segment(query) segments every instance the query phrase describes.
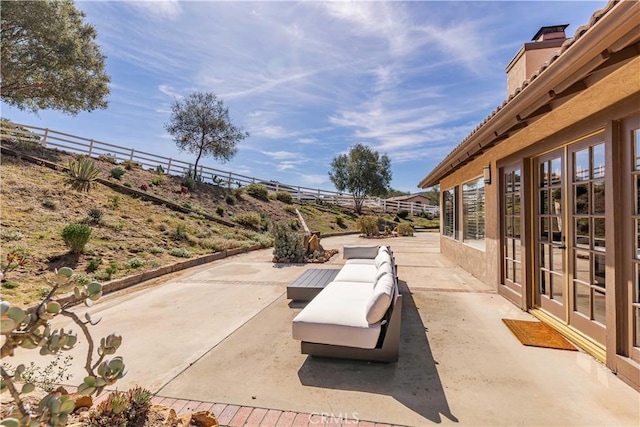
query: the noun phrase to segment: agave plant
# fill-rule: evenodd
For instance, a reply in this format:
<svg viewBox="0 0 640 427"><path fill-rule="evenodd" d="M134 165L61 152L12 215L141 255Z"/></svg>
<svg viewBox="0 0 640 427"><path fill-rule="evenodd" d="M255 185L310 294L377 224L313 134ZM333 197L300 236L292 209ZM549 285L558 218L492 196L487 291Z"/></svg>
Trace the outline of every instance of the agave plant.
<svg viewBox="0 0 640 427"><path fill-rule="evenodd" d="M100 171L95 166L94 162L91 161L84 157L77 160L69 162L69 177L67 181L70 186L77 191L81 192L85 191L88 192L95 186L97 177Z"/></svg>

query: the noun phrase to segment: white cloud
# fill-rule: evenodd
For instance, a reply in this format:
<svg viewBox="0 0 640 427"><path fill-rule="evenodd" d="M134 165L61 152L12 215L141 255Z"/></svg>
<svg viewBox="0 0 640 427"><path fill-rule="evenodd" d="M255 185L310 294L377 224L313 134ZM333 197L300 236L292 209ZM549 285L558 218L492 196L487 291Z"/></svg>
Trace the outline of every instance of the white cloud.
<svg viewBox="0 0 640 427"><path fill-rule="evenodd" d="M144 13L149 17L156 18L162 18L171 20L175 20L182 14L182 9L178 0L164 0L160 1L154 0L135 0L137 1L127 2L128 5Z"/></svg>
<svg viewBox="0 0 640 427"><path fill-rule="evenodd" d="M183 99L183 95L178 92L170 86L166 85L158 85L158 90L162 93L173 98L179 99Z"/></svg>

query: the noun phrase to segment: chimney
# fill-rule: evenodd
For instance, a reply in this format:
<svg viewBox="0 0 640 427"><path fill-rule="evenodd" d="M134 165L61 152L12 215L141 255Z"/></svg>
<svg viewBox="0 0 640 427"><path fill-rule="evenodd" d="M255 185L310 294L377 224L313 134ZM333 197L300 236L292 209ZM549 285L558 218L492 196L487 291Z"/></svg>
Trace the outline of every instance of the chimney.
<svg viewBox="0 0 640 427"><path fill-rule="evenodd" d="M533 73L539 70L543 63L549 60L559 49L566 39L565 30L569 24L541 27L533 37L531 42L524 44L506 67L507 77L507 98L515 92L517 88L521 87L524 81L529 79Z"/></svg>

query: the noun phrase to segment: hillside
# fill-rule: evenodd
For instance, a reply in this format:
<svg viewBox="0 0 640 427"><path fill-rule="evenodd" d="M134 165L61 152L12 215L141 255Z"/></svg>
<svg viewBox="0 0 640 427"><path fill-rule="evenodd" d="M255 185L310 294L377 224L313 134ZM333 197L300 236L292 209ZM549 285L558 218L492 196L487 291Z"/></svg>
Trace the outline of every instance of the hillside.
<svg viewBox="0 0 640 427"><path fill-rule="evenodd" d="M88 193L78 193L65 184L66 172L39 165L4 152L1 159L1 186L2 206L0 216L1 259L5 267L8 252L17 251L26 255L28 264L6 274L2 287L2 297L18 304L28 304L46 291L46 273L62 266L70 266L77 272L79 281L95 278L104 281L151 269L179 261L185 257L193 257L233 248L259 245L266 248L273 243L268 231L273 221L283 222L296 231L301 228L294 209L301 208L302 214L311 229L326 233L355 230L355 216L336 208L315 207L311 205L287 204L273 198L273 193L265 202L238 190L230 190L196 182L190 191L184 192L184 178L164 175L134 166L127 171L123 165L114 165L107 159L93 159L101 172L99 176L115 187L99 184ZM86 223L92 227L92 236L83 253L77 256L69 254L60 233L69 223ZM63 165L75 156L33 146L27 154ZM164 205L144 199L144 193L169 201ZM110 176L110 171L117 167L126 171L119 180ZM218 223L206 217L228 221L233 227ZM167 207L172 203L188 212L180 212ZM4 141L2 146L23 150ZM143 196L122 192L138 190ZM147 187L146 191L139 189L144 183Z"/></svg>

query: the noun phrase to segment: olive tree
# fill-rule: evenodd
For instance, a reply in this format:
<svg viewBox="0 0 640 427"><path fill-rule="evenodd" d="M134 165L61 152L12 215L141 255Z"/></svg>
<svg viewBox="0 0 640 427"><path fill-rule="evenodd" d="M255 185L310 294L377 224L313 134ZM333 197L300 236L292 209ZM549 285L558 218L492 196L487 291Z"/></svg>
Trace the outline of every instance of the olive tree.
<svg viewBox="0 0 640 427"><path fill-rule="evenodd" d="M348 153L335 157L331 164L332 169L329 173L330 179L339 191L346 191L352 194L355 210L359 215L362 211L363 203L367 196L383 196L388 192L392 174L390 170L390 160L386 154L381 156L370 148L357 143Z"/></svg>
<svg viewBox="0 0 640 427"><path fill-rule="evenodd" d="M20 1L3 1L1 2L0 55L0 95L3 102L21 109L37 112L41 109L55 109L74 115L81 111L89 111L107 107L108 85L110 80L105 71L105 59L95 41L97 33L94 27L84 22L85 14L77 9L72 0Z"/></svg>
<svg viewBox="0 0 640 427"><path fill-rule="evenodd" d="M228 109L222 100L212 93L194 92L182 100L177 100L173 103L170 122L165 125L166 131L173 136L178 148L196 155L196 160L192 172L192 178L196 179L198 164L203 156L209 156L222 161L229 161L237 153L237 144L250 135L231 122Z"/></svg>

